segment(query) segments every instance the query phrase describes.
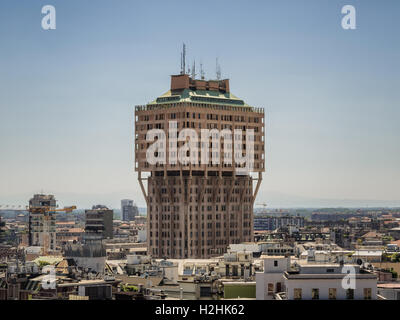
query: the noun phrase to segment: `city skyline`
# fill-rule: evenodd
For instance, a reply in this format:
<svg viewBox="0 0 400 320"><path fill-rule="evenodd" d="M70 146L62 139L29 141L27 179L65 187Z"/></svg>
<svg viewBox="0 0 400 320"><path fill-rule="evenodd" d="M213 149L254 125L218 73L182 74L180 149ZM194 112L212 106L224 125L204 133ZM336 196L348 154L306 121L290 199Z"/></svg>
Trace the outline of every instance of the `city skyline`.
<svg viewBox="0 0 400 320"><path fill-rule="evenodd" d="M395 40L400 22L395 20L394 9L400 5L393 1L387 7L376 2L352 1L357 10L357 30L343 30L340 24L341 8L346 2L311 1L306 4L288 0L280 3L254 1L246 5L235 2L212 3L214 11L185 2L189 16L191 10L197 13L205 27L194 30L181 27L181 22L171 21L168 16L184 2L156 3L159 10L153 11L155 5L121 1L115 6L100 0L95 8L85 3L52 1L57 11L57 30L45 31L40 28L42 2L27 2L23 8L9 0L1 3L0 32L3 42L0 83L4 89L0 102L0 146L2 153L0 204L26 204L34 193L54 194L61 205L76 205L82 208L101 203L116 209L123 198L133 199L141 208L145 205L134 171L133 145L134 141L134 106L150 101L168 90L168 79L171 74L178 74L181 42L187 43L189 64L202 61L206 70L206 78L215 78L215 57L219 58L223 76L230 79L232 92L252 105L266 108L266 169L256 203L266 203L271 207L353 206L399 206L400 171L398 165L400 158L398 115L398 76L400 47ZM224 21L225 35L221 37L204 36L219 26L221 11L230 18ZM145 23L150 17L154 23Z"/></svg>

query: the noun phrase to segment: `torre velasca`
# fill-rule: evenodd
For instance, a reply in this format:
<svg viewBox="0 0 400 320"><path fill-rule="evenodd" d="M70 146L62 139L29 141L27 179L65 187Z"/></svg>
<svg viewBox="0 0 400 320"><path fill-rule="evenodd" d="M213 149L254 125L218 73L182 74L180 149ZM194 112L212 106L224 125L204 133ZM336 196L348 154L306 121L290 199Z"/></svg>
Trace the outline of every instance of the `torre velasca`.
<svg viewBox="0 0 400 320"><path fill-rule="evenodd" d="M139 183L147 203L147 237L148 253L155 258L206 258L224 254L229 244L239 243L253 240L253 205L262 180L262 173L265 169L264 148L264 109L251 107L230 92L229 80L197 80L182 71L181 75L171 75L171 86L170 90L149 104L135 107L135 170L138 174Z"/></svg>

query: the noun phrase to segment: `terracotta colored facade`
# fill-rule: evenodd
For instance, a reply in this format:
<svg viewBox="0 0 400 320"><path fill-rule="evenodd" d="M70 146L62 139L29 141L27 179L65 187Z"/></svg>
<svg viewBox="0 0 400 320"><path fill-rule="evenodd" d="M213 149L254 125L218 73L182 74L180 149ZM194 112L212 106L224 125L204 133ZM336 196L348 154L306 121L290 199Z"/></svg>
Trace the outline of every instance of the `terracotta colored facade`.
<svg viewBox="0 0 400 320"><path fill-rule="evenodd" d="M183 258L206 258L223 254L229 244L253 240L253 208L255 197L258 191L265 168L264 149L264 109L248 106L240 99L230 93L229 80L193 80L186 74L171 76L171 90L145 106L137 106L135 110L135 171L137 171L141 188L147 203L147 235L148 253L154 257ZM160 129L166 131L166 156L168 160L170 143L177 141L168 135L169 121L177 121L177 131L187 128L194 129L200 138L202 129L232 130L242 130L243 155L246 151L246 130L254 129L254 166L251 174L238 175L236 170L238 166L233 155L231 164L225 162L225 138L219 140L221 155L220 163L216 164L211 161L213 151L216 146L210 143L210 161L206 164L198 163L171 163L150 165L146 158L146 150L153 142L145 140L147 132L152 129ZM176 146L180 147L186 142L180 141ZM144 177L145 172L150 176Z"/></svg>

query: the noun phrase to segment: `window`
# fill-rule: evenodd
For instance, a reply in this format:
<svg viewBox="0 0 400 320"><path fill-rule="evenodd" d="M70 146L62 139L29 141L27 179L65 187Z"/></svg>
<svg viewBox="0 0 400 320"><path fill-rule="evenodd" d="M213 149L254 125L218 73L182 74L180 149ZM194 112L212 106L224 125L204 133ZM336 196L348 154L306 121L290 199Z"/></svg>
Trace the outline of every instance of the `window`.
<svg viewBox="0 0 400 320"><path fill-rule="evenodd" d="M372 294L372 289L370 288L364 288L364 299L367 300L371 300Z"/></svg>
<svg viewBox="0 0 400 320"><path fill-rule="evenodd" d="M346 292L346 299L350 300L354 299L354 289L347 289Z"/></svg>
<svg viewBox="0 0 400 320"><path fill-rule="evenodd" d="M318 300L319 298L319 289L317 288L313 288L312 291L312 299L314 300Z"/></svg>
<svg viewBox="0 0 400 320"><path fill-rule="evenodd" d="M329 299L332 300L336 300L336 295L337 289L335 288L329 288Z"/></svg>
<svg viewBox="0 0 400 320"><path fill-rule="evenodd" d="M294 291L294 300L301 300L302 298L302 289L300 288L295 288Z"/></svg>
<svg viewBox="0 0 400 320"><path fill-rule="evenodd" d="M276 259L274 262L274 267L278 267L278 261Z"/></svg>
<svg viewBox="0 0 400 320"><path fill-rule="evenodd" d="M268 295L271 295L269 296L273 295L274 289L274 284L272 283L268 283Z"/></svg>

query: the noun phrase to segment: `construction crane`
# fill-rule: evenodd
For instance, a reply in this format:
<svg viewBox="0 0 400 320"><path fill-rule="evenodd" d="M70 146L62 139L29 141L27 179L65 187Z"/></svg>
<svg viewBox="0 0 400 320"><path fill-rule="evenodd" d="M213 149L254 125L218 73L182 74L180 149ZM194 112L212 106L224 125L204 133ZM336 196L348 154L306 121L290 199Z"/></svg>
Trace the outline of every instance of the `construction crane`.
<svg viewBox="0 0 400 320"><path fill-rule="evenodd" d="M264 203L258 203L255 205L262 206L263 206L263 212L261 213L266 214L266 209L267 205L264 201Z"/></svg>
<svg viewBox="0 0 400 320"><path fill-rule="evenodd" d="M264 207L264 210L267 206L267 204L265 203L258 203L255 205L259 205Z"/></svg>
<svg viewBox="0 0 400 320"><path fill-rule="evenodd" d="M50 209L53 207L46 207L47 210L53 212L63 212L70 213L78 208L75 206L71 206L69 207L65 207L61 209Z"/></svg>
<svg viewBox="0 0 400 320"><path fill-rule="evenodd" d="M28 211L29 208L27 206L19 205L0 205L0 211Z"/></svg>

